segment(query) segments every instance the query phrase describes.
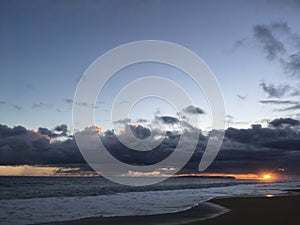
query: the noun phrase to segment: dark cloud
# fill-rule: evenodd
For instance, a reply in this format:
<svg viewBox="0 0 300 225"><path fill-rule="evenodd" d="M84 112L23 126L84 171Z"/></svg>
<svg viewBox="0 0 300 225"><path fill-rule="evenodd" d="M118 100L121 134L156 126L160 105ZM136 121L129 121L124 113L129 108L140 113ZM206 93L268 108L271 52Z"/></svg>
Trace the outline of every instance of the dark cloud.
<svg viewBox="0 0 300 225"><path fill-rule="evenodd" d="M72 139L68 139L64 141L58 141L50 142L50 139L55 135L51 131L46 128L39 128L39 132L35 132L28 130L21 126L19 126L12 128L2 125L0 125L0 165L22 165L26 164L31 165L39 165L71 163L85 163L80 153L77 148L75 141Z"/></svg>
<svg viewBox="0 0 300 225"><path fill-rule="evenodd" d="M151 135L151 133L150 129L140 125L132 126L134 125L127 125L125 129L128 129L129 128L134 135L136 137L140 139L145 139Z"/></svg>
<svg viewBox="0 0 300 225"><path fill-rule="evenodd" d="M286 105L295 104L299 103L297 101L287 100L260 100L260 103L265 104L269 104L282 105Z"/></svg>
<svg viewBox="0 0 300 225"><path fill-rule="evenodd" d="M2 104L6 104L6 102L4 101L0 101L0 106Z"/></svg>
<svg viewBox="0 0 300 225"><path fill-rule="evenodd" d="M299 121L291 118L278 118L280 119L275 119L268 123L274 127L278 127L284 125L297 126L299 125Z"/></svg>
<svg viewBox="0 0 300 225"><path fill-rule="evenodd" d="M298 128L299 121L288 118L279 119L278 125L274 119L272 122L279 126L276 127L272 126L268 128L262 128L261 124L254 125L249 129L242 129L228 128L225 133L225 139L221 150L218 156L209 169L210 171L227 172L234 171L234 170L252 173L264 170L269 170L273 171L280 167L284 168L292 174L297 174L299 177L300 161L300 152L299 145L300 141L299 126ZM281 126L279 125L284 123L289 123L289 126Z"/></svg>
<svg viewBox="0 0 300 225"><path fill-rule="evenodd" d="M299 146L300 140L299 129L289 126L290 127L283 127L263 128L259 125L255 125L248 129L240 129L230 128L226 130L225 138L222 149L217 158L210 168L213 171L226 172L232 171L234 170L252 173L267 170L273 171L280 167L284 168L292 174L299 174L299 167L300 155Z"/></svg>
<svg viewBox="0 0 300 225"><path fill-rule="evenodd" d="M58 126L57 126L52 130L48 130L50 129L44 128L42 127L38 128L38 133L45 136L46 137L51 138L49 139L54 138L68 136L68 130L67 125L63 124Z"/></svg>
<svg viewBox="0 0 300 225"><path fill-rule="evenodd" d="M225 136L221 150L212 165L208 168L207 172L236 173L255 173L264 170L268 170L273 171L279 168L284 168L288 174L295 174L300 175L300 130L299 121L291 118L281 118L272 120L269 124L269 127L263 127L259 124L254 124L250 129L244 129L228 128L225 132ZM30 131L21 126L10 128L0 124L0 165L19 165L28 164L32 165L67 164L72 164L85 163L77 147L73 137L68 137L64 140L60 141L54 141L58 131L68 131L64 125L58 126L52 130L45 128L39 128L38 133ZM123 133L117 134L113 131L108 130L99 134L102 141L112 155L123 162L134 165L151 165L165 159L175 150L182 133L175 131L164 132L144 127L140 125L127 125ZM151 133L156 135L161 138L160 144L154 149L147 151L138 151L130 149L119 141L123 138L127 138L127 131L131 131L136 136L141 139L147 138ZM197 172L198 164L207 143L208 137L200 132L198 139L198 143L192 157L181 172ZM181 131L186 134L183 144L188 151L191 142L194 136L194 132L196 128ZM83 132L96 132L96 130L88 128Z"/></svg>
<svg viewBox="0 0 300 225"><path fill-rule="evenodd" d="M6 137L12 136L26 134L26 130L25 128L21 126L17 126L13 128L10 128L4 125L0 125L0 135L1 139L8 138Z"/></svg>
<svg viewBox="0 0 300 225"><path fill-rule="evenodd" d="M262 87L263 91L267 93L269 98L273 97L280 98L285 96L291 89L292 88L288 85L279 85L275 86L274 84L268 84L264 82L261 82L260 85Z"/></svg>
<svg viewBox="0 0 300 225"><path fill-rule="evenodd" d="M290 126L284 126L264 128L259 124L254 124L250 129L242 129L228 128L225 133L225 138L223 142L222 148L217 157L208 169L208 172L235 173L259 173L263 171L275 171L279 168L284 168L288 174L299 176L300 163L300 151L299 147L300 141L299 127ZM194 161L192 161L186 166L196 170L198 164L196 159L200 159L200 157L194 157Z"/></svg>
<svg viewBox="0 0 300 225"><path fill-rule="evenodd" d="M190 105L191 106L188 106L185 108L183 110L184 113L193 114L205 114L205 111L202 109L198 107Z"/></svg>
<svg viewBox="0 0 300 225"><path fill-rule="evenodd" d="M53 135L52 131L46 128L41 127L39 128L38 129L38 133L39 133L46 136L51 137L52 137L52 133Z"/></svg>
<svg viewBox="0 0 300 225"><path fill-rule="evenodd" d="M61 125L57 126L54 128L54 132L55 131L60 133L60 135L65 136L67 135L68 130L67 125L63 124Z"/></svg>
<svg viewBox="0 0 300 225"><path fill-rule="evenodd" d="M264 50L266 54L266 56L269 60L273 60L286 51L284 46L283 43L276 39L274 35L273 36L272 26L261 25L257 25L253 27L253 29L255 38L261 43ZM280 24L277 24L277 28L279 25Z"/></svg>
<svg viewBox="0 0 300 225"><path fill-rule="evenodd" d="M169 116L156 116L156 118L155 116L156 120L160 121L166 124L176 124L180 122L178 118Z"/></svg>
<svg viewBox="0 0 300 225"><path fill-rule="evenodd" d="M251 129L242 129L228 128L225 133L225 136L232 141L235 141L241 143L245 143L258 146L263 144L265 142L271 142L277 140L288 138L300 138L300 135L297 130L291 128L299 125L299 121L289 118L281 118L279 119L275 119L270 122L270 128L264 128L259 124L252 125ZM281 127L285 124L290 126L288 127Z"/></svg>

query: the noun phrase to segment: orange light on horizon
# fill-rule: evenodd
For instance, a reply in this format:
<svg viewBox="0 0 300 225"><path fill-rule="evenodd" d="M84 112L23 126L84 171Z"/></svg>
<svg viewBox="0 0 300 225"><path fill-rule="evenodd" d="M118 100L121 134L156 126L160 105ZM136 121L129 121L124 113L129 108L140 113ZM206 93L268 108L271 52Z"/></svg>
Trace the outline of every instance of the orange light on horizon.
<svg viewBox="0 0 300 225"><path fill-rule="evenodd" d="M268 173L264 173L260 178L260 180L267 181L269 181L275 179L275 175Z"/></svg>
<svg viewBox="0 0 300 225"><path fill-rule="evenodd" d="M266 194L268 195L264 195L269 198L274 197L274 195L272 194Z"/></svg>
<svg viewBox="0 0 300 225"><path fill-rule="evenodd" d="M263 179L267 180L265 179L271 179L272 178L270 174L265 174L263 177Z"/></svg>

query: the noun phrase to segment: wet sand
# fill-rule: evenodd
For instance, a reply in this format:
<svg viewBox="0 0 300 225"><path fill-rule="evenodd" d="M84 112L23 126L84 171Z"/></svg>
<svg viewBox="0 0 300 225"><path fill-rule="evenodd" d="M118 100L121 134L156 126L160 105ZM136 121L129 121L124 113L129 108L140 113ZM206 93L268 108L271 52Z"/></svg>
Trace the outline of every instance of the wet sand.
<svg viewBox="0 0 300 225"><path fill-rule="evenodd" d="M213 203L218 204L230 209L230 212L222 215L215 218L186 224L191 225L257 225L296 225L300 224L300 195L296 196L263 197L235 198L222 199L218 199L212 200Z"/></svg>
<svg viewBox="0 0 300 225"><path fill-rule="evenodd" d="M202 204L184 212L149 216L130 216L106 218L100 217L88 218L71 221L51 223L47 223L47 225L114 225L118 224L127 225L255 225L298 225L300 222L300 195L287 195L283 196L263 197L238 197L218 199L214 199L206 203Z"/></svg>

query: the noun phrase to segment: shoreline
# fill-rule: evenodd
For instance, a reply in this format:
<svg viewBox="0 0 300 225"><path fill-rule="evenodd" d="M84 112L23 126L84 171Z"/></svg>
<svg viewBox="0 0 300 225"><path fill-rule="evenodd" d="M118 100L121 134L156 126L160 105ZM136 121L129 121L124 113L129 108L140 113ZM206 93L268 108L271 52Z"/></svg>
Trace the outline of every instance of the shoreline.
<svg viewBox="0 0 300 225"><path fill-rule="evenodd" d="M108 225L114 225L118 224L127 225L207 225L214 224L218 225L235 224L262 224L266 225L283 224L298 224L291 221L299 220L298 211L300 204L300 189L296 190L287 190L287 193L282 195L258 196L251 196L229 197L215 198L184 211L174 213L154 215L140 216L103 217L95 217L85 218L69 221L56 222L37 224L35 225Z"/></svg>
<svg viewBox="0 0 300 225"><path fill-rule="evenodd" d="M184 211L162 214L153 215L133 216L128 216L106 217L93 217L78 219L70 221L53 222L47 223L33 224L36 225L103 225L118 225L116 224L128 225L174 225L190 223L195 222L200 220L204 220L217 217L229 211L228 209L222 206L207 201L200 204Z"/></svg>
<svg viewBox="0 0 300 225"><path fill-rule="evenodd" d="M236 224L251 225L255 224L262 225L297 225L300 219L299 214L300 199L299 190L295 194L289 193L287 195L283 195L268 197L245 197L223 198L210 200L215 204L217 204L230 209L230 212L208 220L187 223L183 225L231 225Z"/></svg>

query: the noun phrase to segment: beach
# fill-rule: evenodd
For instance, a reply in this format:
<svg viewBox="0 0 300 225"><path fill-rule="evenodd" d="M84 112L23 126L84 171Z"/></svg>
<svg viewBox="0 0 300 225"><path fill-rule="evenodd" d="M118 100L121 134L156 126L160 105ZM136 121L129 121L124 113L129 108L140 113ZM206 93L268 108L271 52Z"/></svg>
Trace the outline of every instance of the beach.
<svg viewBox="0 0 300 225"><path fill-rule="evenodd" d="M221 199L213 200L214 203L219 204L231 210L229 212L217 217L203 221L200 221L187 224L190 225L236 225L234 224L251 225L255 224L258 225L295 225L299 224L299 218L300 196L299 195L295 196L289 196L267 197L232 198L226 199Z"/></svg>
<svg viewBox="0 0 300 225"><path fill-rule="evenodd" d="M294 190L285 195L272 196L274 195L255 197L234 197L215 199L209 201L201 204L187 211L169 214L146 216L129 216L105 218L101 217L88 218L71 221L52 223L45 223L42 225L102 225L100 224L111 225L119 224L128 225L172 225L228 225L233 225L237 224L250 225L256 224L260 225L294 225L298 224L299 220L300 194L298 196L299 190Z"/></svg>
<svg viewBox="0 0 300 225"><path fill-rule="evenodd" d="M84 178L80 177L76 178L20 177L0 177L0 183L5 184L0 186L0 224L7 225L41 224L64 225L122 224L127 225L181 225L214 224L244 224L249 221L256 225L258 221L268 220L263 224L277 224L273 220L277 222L297 219L295 211L300 206L299 191L292 191L300 188L300 181L285 181L267 182L217 178L218 179L198 178L172 178L156 185L139 188L128 187L114 184L102 178ZM281 223L285 225L294 223Z"/></svg>

